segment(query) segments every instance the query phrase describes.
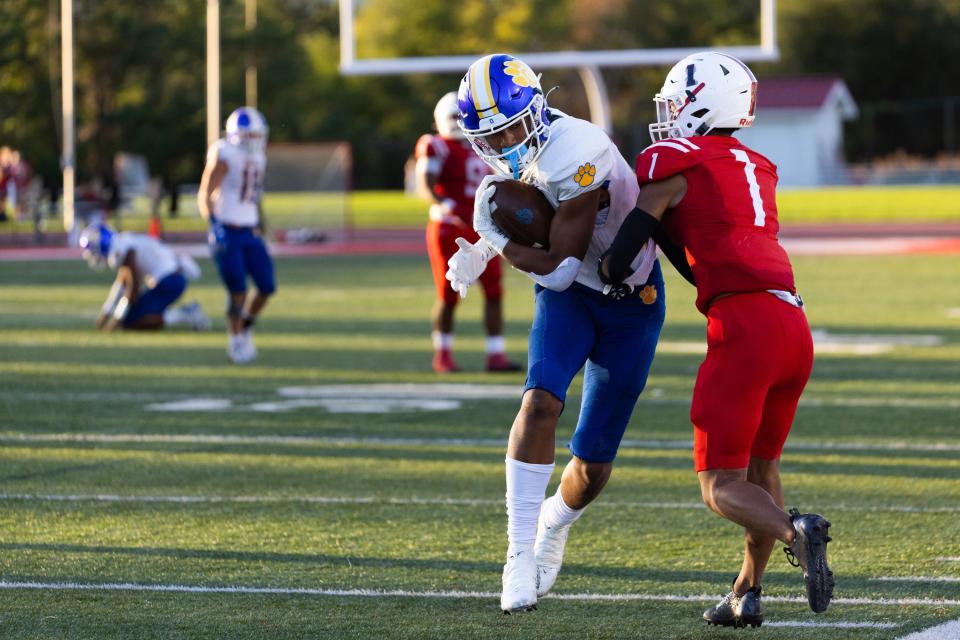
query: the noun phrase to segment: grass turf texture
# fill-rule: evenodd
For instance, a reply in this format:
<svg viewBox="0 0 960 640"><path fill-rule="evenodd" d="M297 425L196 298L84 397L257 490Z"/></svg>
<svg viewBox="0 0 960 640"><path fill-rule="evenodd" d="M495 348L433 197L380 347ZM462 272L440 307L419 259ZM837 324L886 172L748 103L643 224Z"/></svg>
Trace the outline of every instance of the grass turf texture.
<svg viewBox="0 0 960 640"><path fill-rule="evenodd" d="M836 187L813 189L779 190L777 196L780 222L786 224L843 222L848 223L905 222L946 222L960 220L960 188L947 186L908 186L904 187ZM317 193L267 193L264 201L268 224L273 229L309 227L338 228L345 225L357 228L416 228L425 225L427 205L421 200L398 191L358 191L349 194ZM166 203L161 211L164 229L170 231L202 230L204 226L198 215L195 202L192 198L182 198L182 212L178 218L171 219L166 216ZM146 231L150 204L145 198L134 199L133 208L122 213L122 227L127 230ZM31 233L33 223L23 222L0 222L0 233L14 231L21 233ZM61 230L57 221L46 221L48 228L53 231Z"/></svg>
<svg viewBox="0 0 960 640"><path fill-rule="evenodd" d="M461 410L350 414L309 407L275 414L246 409L252 402L277 401L279 387L348 383L522 383L522 375L484 375L478 291L458 311L457 355L469 373L446 378L431 374L427 316L433 293L425 257L279 259L279 293L257 330L260 359L248 368L227 365L223 333L99 334L90 326L110 280L78 263L4 263L0 271L0 468L0 580L165 585L497 592L504 546L502 446L485 442L504 439L518 405L515 399L463 401ZM960 322L949 310L960 302L945 295L960 277L960 266L953 256L795 258L797 274L813 328L840 334L941 335L940 347L899 347L881 355L820 354L782 463L788 504L821 511L833 522L831 552L838 597L960 599L960 582L879 582L881 576L959 576L960 566L937 558L959 555L960 451L882 449L896 442L960 444L957 415L960 392ZM502 617L495 598L436 598L1 589L0 637L143 638L377 637L692 638L736 637L738 632L706 627L698 616L711 602L592 602L545 599L534 615ZM725 593L738 567L742 542L737 528L700 508L689 449L634 447L622 449L611 484L572 533L557 593L696 595ZM676 346L703 339L703 320L692 307L692 291L668 270L668 316L658 357L626 438L689 440L688 401L700 357ZM766 638L892 638L960 616L960 607L834 604L824 616L815 616L800 602L768 602L767 621L892 623L896 629L762 628ZM521 275L508 272L508 351L521 358L531 315L531 286ZM244 442L146 440L76 441L83 434L306 436L315 440ZM768 596L802 596L800 576L776 551L763 587ZM194 397L230 399L234 408L221 412L156 413L144 405ZM215 316L224 299L209 261L203 279L187 293ZM194 502L50 500L42 496L193 496ZM561 418L556 482L568 455L562 446L574 428L578 396ZM826 442L864 445L863 450L830 447ZM430 438L472 440L458 444L422 441Z"/></svg>

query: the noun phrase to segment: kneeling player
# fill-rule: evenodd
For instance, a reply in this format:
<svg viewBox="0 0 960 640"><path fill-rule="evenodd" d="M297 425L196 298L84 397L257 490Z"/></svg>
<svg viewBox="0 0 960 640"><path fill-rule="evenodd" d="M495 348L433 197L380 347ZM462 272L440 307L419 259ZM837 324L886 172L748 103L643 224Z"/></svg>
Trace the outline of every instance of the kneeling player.
<svg viewBox="0 0 960 640"><path fill-rule="evenodd" d="M79 241L84 257L92 268L100 268L105 264L117 272L116 279L96 321L96 327L109 331L119 326L134 330L149 330L180 326L200 330L209 330L210 322L197 302L177 307L173 304L186 290L188 280L197 280L200 276L200 269L190 256L176 254L157 240L149 236L127 232L117 233L105 225L97 224L88 227L82 232Z"/></svg>

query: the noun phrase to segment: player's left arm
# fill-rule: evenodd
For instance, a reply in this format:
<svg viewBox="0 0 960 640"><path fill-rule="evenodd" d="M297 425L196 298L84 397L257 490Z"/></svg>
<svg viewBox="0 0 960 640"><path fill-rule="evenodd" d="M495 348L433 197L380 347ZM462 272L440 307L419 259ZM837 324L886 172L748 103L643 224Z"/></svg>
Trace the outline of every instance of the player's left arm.
<svg viewBox="0 0 960 640"><path fill-rule="evenodd" d="M517 269L542 276L554 273L569 257L576 260L576 267L573 271L574 277L588 248L594 229L596 216L602 195L602 189L596 188L561 202L550 225L549 245L548 249L528 247L511 241L503 247L503 256Z"/></svg>
<svg viewBox="0 0 960 640"><path fill-rule="evenodd" d="M116 278L111 290L111 294L108 298L109 308L105 305L95 322L96 327L105 331L113 331L119 324L123 316L117 313L117 309L123 309L134 304L139 294L139 274L135 262L135 250L130 249L127 253L122 263L118 266Z"/></svg>
<svg viewBox="0 0 960 640"><path fill-rule="evenodd" d="M681 173L668 178L646 184L641 188L635 208L626 217L611 245L599 260L598 272L602 281L608 284L619 284L632 273L630 265L657 229L661 220L668 209L677 205L686 194L687 182Z"/></svg>

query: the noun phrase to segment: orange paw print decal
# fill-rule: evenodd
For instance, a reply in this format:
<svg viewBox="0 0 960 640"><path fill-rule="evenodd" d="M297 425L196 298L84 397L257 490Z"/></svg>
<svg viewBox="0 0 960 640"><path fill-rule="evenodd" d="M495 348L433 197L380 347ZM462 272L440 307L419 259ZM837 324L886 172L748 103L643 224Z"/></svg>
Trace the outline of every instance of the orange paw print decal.
<svg viewBox="0 0 960 640"><path fill-rule="evenodd" d="M655 303L657 299L657 291L655 286L651 285L647 285L640 291L639 295L643 302L649 305Z"/></svg>
<svg viewBox="0 0 960 640"><path fill-rule="evenodd" d="M521 87L534 87L538 86L539 80L538 76L534 73L530 67L520 60L510 60L504 64L504 72L513 78L514 84Z"/></svg>
<svg viewBox="0 0 960 640"><path fill-rule="evenodd" d="M577 173L573 179L580 187L587 187L593 183L597 171L596 166L589 163L585 163L579 167Z"/></svg>

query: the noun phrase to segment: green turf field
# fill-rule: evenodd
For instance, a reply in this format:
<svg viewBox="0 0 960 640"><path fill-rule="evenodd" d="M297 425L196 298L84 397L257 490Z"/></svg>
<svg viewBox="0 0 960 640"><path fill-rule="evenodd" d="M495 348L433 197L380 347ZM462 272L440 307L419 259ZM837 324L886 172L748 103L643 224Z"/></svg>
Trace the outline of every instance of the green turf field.
<svg viewBox="0 0 960 640"><path fill-rule="evenodd" d="M474 291L459 312L457 355L468 373L442 378L431 373L427 315L433 290L425 257L278 259L279 294L258 328L259 361L243 368L227 364L222 332L103 335L91 328L110 279L78 262L0 263L0 504L0 638L672 638L891 639L960 617L960 306L957 256L798 257L794 261L813 329L828 332L782 463L788 504L823 512L833 523L830 553L840 599L818 617L803 604L800 575L776 552L764 585L767 624L759 631L708 629L699 618L710 597L726 592L739 564L741 541L737 528L701 508L689 449L688 405L704 330L688 288L669 272L668 315L660 350L608 489L573 530L556 592L533 614L503 617L497 599L505 542L503 442L517 408L522 375L481 374L480 298ZM522 359L531 313L530 285L512 270L508 275L508 351ZM208 261L203 280L187 293L217 317L224 298ZM555 487L568 456L563 446L574 426L579 399L574 395L561 421ZM380 385L419 384L391 397ZM173 404L200 400L217 411ZM431 410L401 404L415 395ZM815 623L872 627L774 625Z"/></svg>
<svg viewBox="0 0 960 640"><path fill-rule="evenodd" d="M901 187L840 187L813 189L779 190L777 196L780 222L790 224L842 222L848 223L895 222L932 222L960 220L960 188L951 186L905 186ZM344 194L322 193L267 193L264 202L268 223L271 229L294 229L304 227L338 228L345 225L356 228L401 228L420 227L425 224L427 206L422 200L399 191L357 191L344 198ZM178 218L167 218L167 203L161 208L164 229L170 231L203 230L204 226L193 199L185 197L181 200L182 212ZM133 201L132 208L121 211L121 226L128 230L146 231L150 205L145 197ZM0 234L13 231L28 233L32 230L32 223L24 222L0 222ZM46 225L53 231L61 230L58 222L47 220Z"/></svg>

